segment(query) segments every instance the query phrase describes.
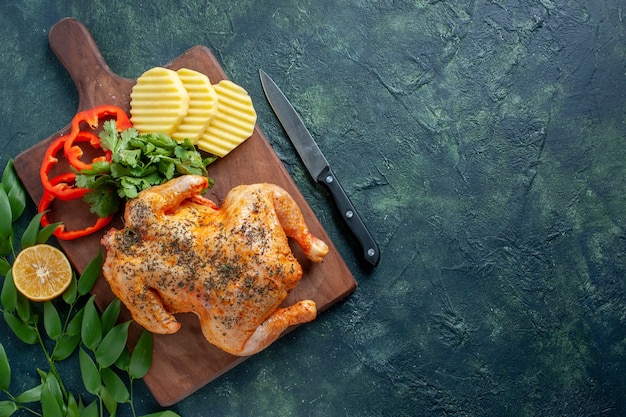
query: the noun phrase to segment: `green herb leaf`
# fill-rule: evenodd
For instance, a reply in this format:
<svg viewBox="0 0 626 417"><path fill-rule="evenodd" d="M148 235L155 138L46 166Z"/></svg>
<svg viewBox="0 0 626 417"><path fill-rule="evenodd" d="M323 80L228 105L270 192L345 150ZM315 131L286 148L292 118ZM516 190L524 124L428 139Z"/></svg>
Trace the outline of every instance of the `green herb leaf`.
<svg viewBox="0 0 626 417"><path fill-rule="evenodd" d="M47 376L43 385L41 395L42 410L45 417L50 416L54 417L59 416L63 417L64 399L60 384L56 376L51 371Z"/></svg>
<svg viewBox="0 0 626 417"><path fill-rule="evenodd" d="M118 134L115 121L110 120L103 123L103 129L99 135L100 140L102 149L106 150L117 151Z"/></svg>
<svg viewBox="0 0 626 417"><path fill-rule="evenodd" d="M165 411L154 413L142 416L143 417L181 417L180 415L176 413L169 410L165 410Z"/></svg>
<svg viewBox="0 0 626 417"><path fill-rule="evenodd" d="M100 399L101 399L110 415L116 415L117 409L118 404L113 397L106 387L102 386L100 390L99 395Z"/></svg>
<svg viewBox="0 0 626 417"><path fill-rule="evenodd" d="M55 399L49 392L44 385L41 395L41 400L42 413L44 417L63 417L63 414L60 408Z"/></svg>
<svg viewBox="0 0 626 417"><path fill-rule="evenodd" d="M118 193L120 197L125 197L128 199L136 198L140 190L138 186L141 181L134 178L124 177L120 181L120 187Z"/></svg>
<svg viewBox="0 0 626 417"><path fill-rule="evenodd" d="M10 203L13 221L17 220L23 212L26 206L26 192L16 173L12 159L9 159L2 175L2 185L7 194Z"/></svg>
<svg viewBox="0 0 626 417"><path fill-rule="evenodd" d="M101 387L101 379L100 374L97 367L95 363L89 355L84 349L80 348L79 351L79 364L83 383L87 391L92 394L97 395L99 394Z"/></svg>
<svg viewBox="0 0 626 417"><path fill-rule="evenodd" d="M144 377L150 369L152 362L152 353L153 343L152 334L146 330L144 330L133 350L130 360L128 372L131 378L136 379Z"/></svg>
<svg viewBox="0 0 626 417"><path fill-rule="evenodd" d="M61 336L62 332L62 325L60 317L58 312L54 304L50 301L44 301L44 327L48 336L53 340L57 340Z"/></svg>
<svg viewBox="0 0 626 417"><path fill-rule="evenodd" d="M103 218L119 211L122 204L117 194L108 188L100 189L102 188L98 188L93 191L86 194L83 198L84 202L90 205L90 211L98 216Z"/></svg>
<svg viewBox="0 0 626 417"><path fill-rule="evenodd" d="M42 370L38 368L37 367L37 372L39 375L42 383L46 383L45 382L47 378L47 373L46 373Z"/></svg>
<svg viewBox="0 0 626 417"><path fill-rule="evenodd" d="M19 292L17 294L17 308L16 308L18 315L22 321L26 322L24 323L36 324L38 318L36 315L32 315L31 303L24 295Z"/></svg>
<svg viewBox="0 0 626 417"><path fill-rule="evenodd" d="M8 275L7 274L11 269L11 265L7 260L6 258L2 257L0 257L0 275L4 276Z"/></svg>
<svg viewBox="0 0 626 417"><path fill-rule="evenodd" d="M23 392L15 398L15 401L19 403L30 403L37 402L41 400L41 395L43 387L43 384L40 384Z"/></svg>
<svg viewBox="0 0 626 417"><path fill-rule="evenodd" d="M101 367L104 368L111 366L119 357L124 349L125 348L128 336L128 329L131 322L129 321L112 328L105 336L95 352L96 360Z"/></svg>
<svg viewBox="0 0 626 417"><path fill-rule="evenodd" d="M99 250L98 254L92 259L84 270L80 277L78 281L78 293L81 295L85 295L89 293L93 287L95 283L101 272L103 255L101 250Z"/></svg>
<svg viewBox="0 0 626 417"><path fill-rule="evenodd" d="M0 342L0 391L8 391L10 385L11 379L11 370L7 355L3 345Z"/></svg>
<svg viewBox="0 0 626 417"><path fill-rule="evenodd" d="M80 409L78 404L74 396L70 391L68 394L67 406L66 411L66 417L80 417Z"/></svg>
<svg viewBox="0 0 626 417"><path fill-rule="evenodd" d="M52 358L56 361L62 361L66 359L71 356L78 346L81 340L80 335L63 334L59 339L54 349L52 354Z"/></svg>
<svg viewBox="0 0 626 417"><path fill-rule="evenodd" d="M7 401L0 401L0 417L8 417L15 413L16 410L17 412L17 406L15 402L13 401L5 400Z"/></svg>
<svg viewBox="0 0 626 417"><path fill-rule="evenodd" d="M162 173L165 178L169 180L170 179L174 178L176 171L176 165L173 161L164 159L161 159L158 164L158 169L160 173Z"/></svg>
<svg viewBox="0 0 626 417"><path fill-rule="evenodd" d="M0 239L9 239L12 234L12 212L8 196L4 188L0 186Z"/></svg>
<svg viewBox="0 0 626 417"><path fill-rule="evenodd" d="M95 296L91 296L84 307L84 313L81 326L81 338L86 347L93 351L97 348L102 338L102 330L100 318L96 307L94 303L95 300Z"/></svg>
<svg viewBox="0 0 626 417"><path fill-rule="evenodd" d="M117 154L117 161L131 168L138 167L140 163L141 149L120 149Z"/></svg>
<svg viewBox="0 0 626 417"><path fill-rule="evenodd" d="M127 346L122 352L118 359L116 360L115 365L120 370L128 372L130 361L131 354Z"/></svg>
<svg viewBox="0 0 626 417"><path fill-rule="evenodd" d="M73 305L76 301L78 297L77 282L76 276L74 270L72 270L72 279L68 287L61 296L66 303L66 304Z"/></svg>
<svg viewBox="0 0 626 417"><path fill-rule="evenodd" d="M13 249L13 238L11 235L9 238L5 239L0 238L0 255L5 256L6 256L12 253Z"/></svg>
<svg viewBox="0 0 626 417"><path fill-rule="evenodd" d="M29 344L33 344L37 343L38 337L36 330L25 323L10 313L5 309L3 315L5 321L17 337L25 343Z"/></svg>
<svg viewBox="0 0 626 417"><path fill-rule="evenodd" d="M75 335L80 336L81 332L82 322L85 310L85 306L76 312L76 313L69 323L66 330L66 334L71 335Z"/></svg>
<svg viewBox="0 0 626 417"><path fill-rule="evenodd" d="M119 298L115 298L107 307L103 313L101 317L102 325L102 330L103 334L108 333L113 327L117 321L121 308L121 301Z"/></svg>
<svg viewBox="0 0 626 417"><path fill-rule="evenodd" d="M61 222L55 222L57 223L52 223L46 226L39 231L36 241L37 244L46 243L52 235L57 228L63 223Z"/></svg>
<svg viewBox="0 0 626 417"><path fill-rule="evenodd" d="M119 376L110 368L105 368L101 370L102 381L107 390L111 395L114 400L119 403L127 403L130 399L130 395L128 390L125 384Z"/></svg>
<svg viewBox="0 0 626 417"><path fill-rule="evenodd" d="M22 249L32 246L36 244L39 232L40 226L40 221L45 212L41 212L34 216L29 223L22 236L21 243Z"/></svg>
<svg viewBox="0 0 626 417"><path fill-rule="evenodd" d="M80 417L99 417L98 406L98 400L95 400L87 406L79 409L80 411Z"/></svg>
<svg viewBox="0 0 626 417"><path fill-rule="evenodd" d="M14 312L17 306L17 292L12 275L12 271L13 270L9 269L6 274L0 294L0 301L5 311L12 313Z"/></svg>

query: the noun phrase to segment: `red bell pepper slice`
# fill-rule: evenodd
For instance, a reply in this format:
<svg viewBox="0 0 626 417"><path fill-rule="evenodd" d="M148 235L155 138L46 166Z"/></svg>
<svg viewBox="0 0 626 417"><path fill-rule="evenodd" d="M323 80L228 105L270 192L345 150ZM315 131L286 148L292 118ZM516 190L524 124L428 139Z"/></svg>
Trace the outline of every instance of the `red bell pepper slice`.
<svg viewBox="0 0 626 417"><path fill-rule="evenodd" d="M132 127L129 117L123 109L117 106L111 105L102 105L77 113L72 120L71 126L71 130L64 144L64 150L66 158L72 166L79 170L89 170L93 166L80 160L83 154L82 149L74 144L81 135L81 125L84 121L93 130L97 129L100 120L109 117L115 117L117 130L120 131ZM94 134L90 139L90 144L95 148L100 148L100 139ZM109 158L111 151L107 151Z"/></svg>
<svg viewBox="0 0 626 417"><path fill-rule="evenodd" d="M64 223L58 226L53 233L58 238L64 240L73 240L90 234L107 226L112 220L114 215L104 218L98 217L94 225L82 229L69 231L65 229ZM43 214L40 220L42 227L45 227L51 224L48 217L48 209L57 197L46 189L44 193L38 207L38 211ZM50 180L51 185L55 186L59 184L68 184L75 180L76 176L72 171L55 177Z"/></svg>
<svg viewBox="0 0 626 417"><path fill-rule="evenodd" d="M67 182L60 180L60 177L55 177L56 181L53 183L49 177L52 167L57 164L59 160L57 157L58 152L63 148L67 137L66 136L62 136L53 141L53 142L46 150L40 169L40 178L45 191L56 198L65 201L83 197L90 190L85 188L79 188L68 184ZM75 174L74 177L70 179L70 181L75 179Z"/></svg>

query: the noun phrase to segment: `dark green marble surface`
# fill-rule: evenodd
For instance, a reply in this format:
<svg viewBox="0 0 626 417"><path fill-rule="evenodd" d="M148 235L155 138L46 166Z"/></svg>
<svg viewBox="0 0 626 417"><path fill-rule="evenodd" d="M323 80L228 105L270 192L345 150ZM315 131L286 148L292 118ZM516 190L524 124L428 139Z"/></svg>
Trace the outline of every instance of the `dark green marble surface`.
<svg viewBox="0 0 626 417"><path fill-rule="evenodd" d="M626 416L626 411L626 3L622 0L588 1L563 0L373 1L358 0L258 1L69 1L17 0L0 4L0 165L67 124L78 105L73 83L47 45L48 29L62 17L72 16L82 21L92 33L110 67L121 76L136 77L149 67L165 64L196 43L211 47L229 77L249 90L258 112L258 123L324 225L360 284L355 294L170 409L186 416ZM258 78L259 67L271 75L297 107L381 247L383 261L372 271L359 260L359 251L337 214L326 191L312 183L264 98ZM0 336L15 369L14 392L37 381L36 367L46 367L34 349L16 340L1 321ZM137 411L143 414L161 409L141 383L136 390ZM81 388L77 362L67 361L63 366L76 390Z"/></svg>

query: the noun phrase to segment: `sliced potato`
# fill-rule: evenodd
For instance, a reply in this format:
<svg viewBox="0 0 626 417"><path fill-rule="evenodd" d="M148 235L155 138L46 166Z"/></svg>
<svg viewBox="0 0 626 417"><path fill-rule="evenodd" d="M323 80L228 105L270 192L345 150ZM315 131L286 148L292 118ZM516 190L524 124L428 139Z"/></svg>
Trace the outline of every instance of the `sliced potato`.
<svg viewBox="0 0 626 417"><path fill-rule="evenodd" d="M208 77L202 73L186 68L181 68L177 72L189 96L189 105L187 113L177 128L172 135L173 139L181 141L187 138L195 144L203 132L212 120L217 111L218 96Z"/></svg>
<svg viewBox="0 0 626 417"><path fill-rule="evenodd" d="M228 80L223 80L213 86L218 97L217 111L211 122L197 141L196 146L205 151L223 157L252 135L256 122L256 113L250 97L245 89Z"/></svg>
<svg viewBox="0 0 626 417"><path fill-rule="evenodd" d="M189 95L176 71L161 67L154 67L141 75L132 89L130 106L131 120L134 127L141 133L165 133L171 136L186 115L189 107Z"/></svg>

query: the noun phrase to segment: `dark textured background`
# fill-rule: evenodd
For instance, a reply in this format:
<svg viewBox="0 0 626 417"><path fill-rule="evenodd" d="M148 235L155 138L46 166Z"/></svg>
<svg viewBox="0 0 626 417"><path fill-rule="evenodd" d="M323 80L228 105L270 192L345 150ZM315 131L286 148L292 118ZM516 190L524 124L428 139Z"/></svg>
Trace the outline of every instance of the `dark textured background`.
<svg viewBox="0 0 626 417"><path fill-rule="evenodd" d="M66 125L78 106L74 85L47 45L47 30L61 18L73 15L88 26L112 70L133 79L152 66L163 65L197 43L211 47L229 77L251 92L260 125L338 247L359 283L356 294L172 408L183 416L626 416L626 148L626 3L622 0L588 1L561 0L403 1L382 0L230 1L68 1L19 0L0 4L0 165ZM257 76L259 67L271 75L297 107L382 249L382 263L372 272L362 264L353 240L340 222L325 190L311 182L265 100ZM37 379L35 368L46 366L0 324L0 336L25 387ZM140 414L160 409L141 384L136 395ZM68 361L65 367L79 379L76 362Z"/></svg>

